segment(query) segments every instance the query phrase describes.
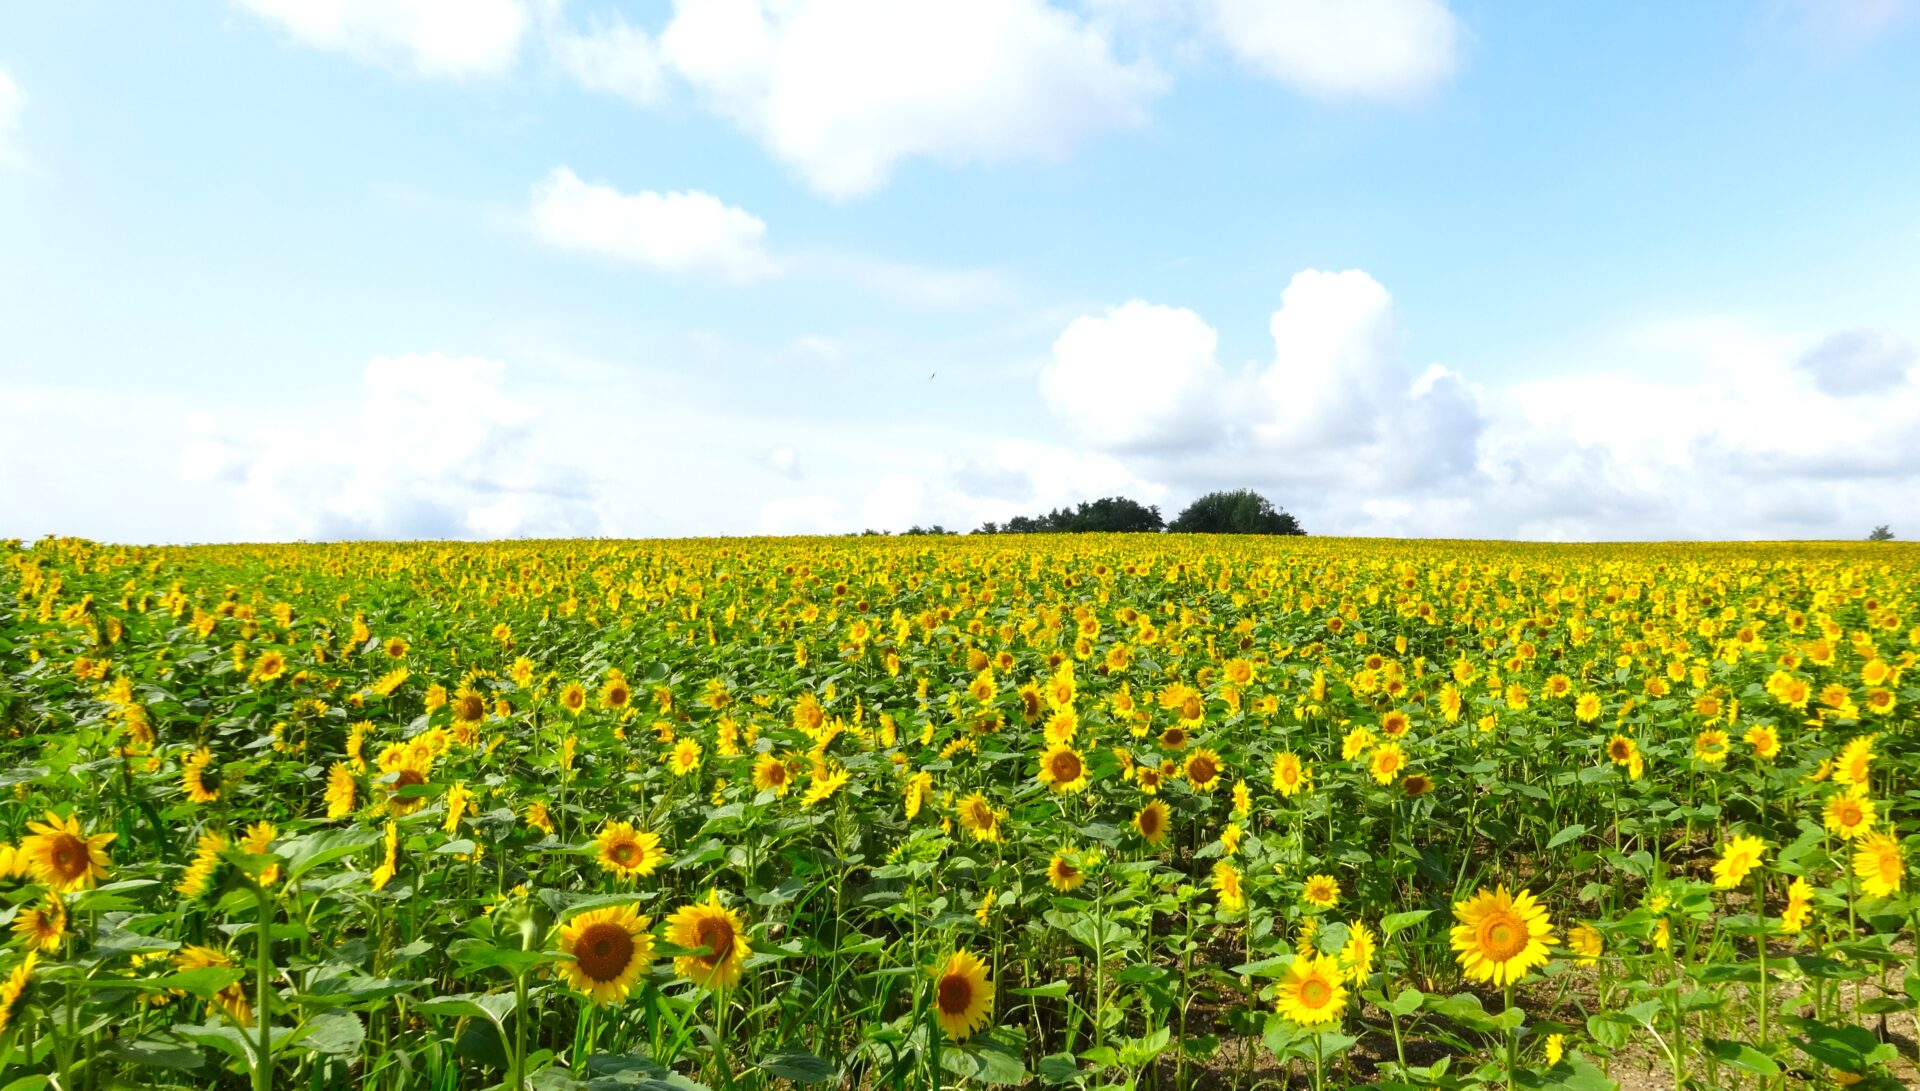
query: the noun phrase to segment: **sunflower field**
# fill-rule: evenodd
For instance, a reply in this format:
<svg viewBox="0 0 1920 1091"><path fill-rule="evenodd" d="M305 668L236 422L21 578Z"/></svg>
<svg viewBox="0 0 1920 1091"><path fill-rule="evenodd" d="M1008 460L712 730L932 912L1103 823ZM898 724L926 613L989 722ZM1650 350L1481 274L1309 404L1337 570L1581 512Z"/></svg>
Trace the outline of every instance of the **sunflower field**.
<svg viewBox="0 0 1920 1091"><path fill-rule="evenodd" d="M442 1089L1081 1088L1892 1088L1916 1085L1920 908L1909 869L1920 833L1920 549L1895 544L1557 545L1157 535L120 547L68 538L0 546L0 1090L181 1087Z"/></svg>

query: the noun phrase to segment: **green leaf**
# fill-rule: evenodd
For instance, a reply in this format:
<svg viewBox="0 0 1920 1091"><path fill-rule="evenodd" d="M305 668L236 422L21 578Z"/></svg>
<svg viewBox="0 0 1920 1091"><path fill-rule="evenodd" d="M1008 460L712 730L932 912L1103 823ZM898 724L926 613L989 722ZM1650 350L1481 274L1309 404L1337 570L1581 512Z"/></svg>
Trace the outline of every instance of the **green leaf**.
<svg viewBox="0 0 1920 1091"><path fill-rule="evenodd" d="M322 830L289 840L278 854L287 860L286 868L288 881L295 881L314 867L348 856L379 843L384 835L379 831L370 829L349 828Z"/></svg>
<svg viewBox="0 0 1920 1091"><path fill-rule="evenodd" d="M234 1027L223 1025L190 1025L176 1025L173 1029L175 1034L192 1042L219 1049L251 1067L254 1062L255 1042Z"/></svg>
<svg viewBox="0 0 1920 1091"><path fill-rule="evenodd" d="M805 1050L781 1050L759 1061L759 1067L776 1077L800 1084L820 1083L834 1079L838 1073L836 1066Z"/></svg>
<svg viewBox="0 0 1920 1091"><path fill-rule="evenodd" d="M1025 1049L1024 1031L1006 1027L997 1027L960 1043L950 1043L941 1051L941 1066L954 1074L992 1084L1016 1084L1025 1080L1028 1074L1022 1061Z"/></svg>
<svg viewBox="0 0 1920 1091"><path fill-rule="evenodd" d="M1584 824L1575 823L1567 826L1558 831L1549 841L1546 846L1547 850L1555 849L1581 836L1588 830Z"/></svg>
<svg viewBox="0 0 1920 1091"><path fill-rule="evenodd" d="M1423 921L1434 912L1431 910L1413 910L1386 915L1381 921L1383 937L1390 938L1399 932Z"/></svg>
<svg viewBox="0 0 1920 1091"><path fill-rule="evenodd" d="M1397 996L1390 1003L1382 1005L1399 1017L1406 1017L1419 1009L1424 999L1424 994L1417 989L1407 988Z"/></svg>
<svg viewBox="0 0 1920 1091"><path fill-rule="evenodd" d="M547 951L530 951L497 947L484 939L468 938L456 942L449 947L448 953L462 969L499 968L506 970L510 975L517 976L545 963L559 961L561 956Z"/></svg>
<svg viewBox="0 0 1920 1091"><path fill-rule="evenodd" d="M1779 1075L1781 1070L1778 1064L1770 1057L1744 1042L1712 1038L1707 1038L1704 1043L1719 1062L1740 1071L1758 1076L1771 1077Z"/></svg>
<svg viewBox="0 0 1920 1091"><path fill-rule="evenodd" d="M1066 997L1069 991L1069 983L1062 981L1056 981L1041 986L1008 990L1014 995L1042 998L1056 999Z"/></svg>
<svg viewBox="0 0 1920 1091"><path fill-rule="evenodd" d="M199 1050L188 1045L151 1037L133 1039L111 1039L106 1044L107 1050L119 1060L129 1064L183 1071L199 1068L205 1058Z"/></svg>
<svg viewBox="0 0 1920 1091"><path fill-rule="evenodd" d="M515 999L512 993L495 993L491 994L465 994L437 997L421 1000L414 1004L414 1010L425 1014L484 1019L498 1026L503 1026L505 1017L514 1009Z"/></svg>
<svg viewBox="0 0 1920 1091"><path fill-rule="evenodd" d="M246 978L246 971L238 967L210 966L168 974L146 984L153 988L181 990L203 1000L210 1000L223 989Z"/></svg>

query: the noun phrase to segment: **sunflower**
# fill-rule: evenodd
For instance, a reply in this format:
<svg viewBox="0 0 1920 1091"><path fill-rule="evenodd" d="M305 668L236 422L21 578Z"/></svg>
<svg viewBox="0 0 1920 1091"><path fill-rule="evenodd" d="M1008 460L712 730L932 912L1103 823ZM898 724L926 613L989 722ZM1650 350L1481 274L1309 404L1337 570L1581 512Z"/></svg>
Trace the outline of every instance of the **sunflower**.
<svg viewBox="0 0 1920 1091"><path fill-rule="evenodd" d="M1878 734L1868 734L1851 740L1844 746L1834 762L1832 777L1835 782L1847 786L1864 785L1868 782L1871 764L1876 756L1872 748Z"/></svg>
<svg viewBox="0 0 1920 1091"><path fill-rule="evenodd" d="M1323 874L1315 874L1308 877L1303 886L1302 897L1309 905L1323 909L1330 908L1338 903L1341 893L1340 885L1334 877Z"/></svg>
<svg viewBox="0 0 1920 1091"><path fill-rule="evenodd" d="M850 772L844 768L827 769L817 761L808 789L803 795L801 802L803 806L810 807L829 799L850 780Z"/></svg>
<svg viewBox="0 0 1920 1091"><path fill-rule="evenodd" d="M994 984L988 977L986 965L968 950L956 950L934 974L933 1001L936 1019L944 1032L955 1041L964 1040L989 1022L994 999Z"/></svg>
<svg viewBox="0 0 1920 1091"><path fill-rule="evenodd" d="M277 650L268 650L257 660L249 681L270 682L282 676L286 669L286 659L284 654Z"/></svg>
<svg viewBox="0 0 1920 1091"><path fill-rule="evenodd" d="M958 813L961 824L977 841L996 842L1000 840L999 824L1001 816L982 793L976 791L964 798L959 805Z"/></svg>
<svg viewBox="0 0 1920 1091"><path fill-rule="evenodd" d="M560 695L560 704L565 711L577 717L585 710L587 703L587 697L586 690L578 681L567 683L563 688Z"/></svg>
<svg viewBox="0 0 1920 1091"><path fill-rule="evenodd" d="M1222 765L1219 755L1211 749L1202 747L1189 755L1184 764L1183 774L1192 788L1203 793L1212 793L1218 786L1221 780Z"/></svg>
<svg viewBox="0 0 1920 1091"><path fill-rule="evenodd" d="M195 854L176 886L176 891L184 897L194 899L204 896L212 887L214 878L220 866L222 854L230 844L224 835L214 831L204 831L196 843Z"/></svg>
<svg viewBox="0 0 1920 1091"><path fill-rule="evenodd" d="M1795 877L1789 885L1787 903L1781 914L1782 930L1788 934L1800 933L1809 922L1812 914L1813 887L1803 877Z"/></svg>
<svg viewBox="0 0 1920 1091"><path fill-rule="evenodd" d="M525 820L528 826L550 836L554 834L555 829L550 812L547 805L544 801L537 800L528 804L524 811Z"/></svg>
<svg viewBox="0 0 1920 1091"><path fill-rule="evenodd" d="M1331 957L1304 955L1296 957L1276 989L1277 1009L1283 1017L1300 1026L1316 1026L1337 1021L1346 1003L1347 992L1342 982L1343 975L1337 960Z"/></svg>
<svg viewBox="0 0 1920 1091"><path fill-rule="evenodd" d="M1344 736L1341 750L1342 760L1350 761L1364 753L1373 746L1375 739L1374 733L1366 727L1355 727Z"/></svg>
<svg viewBox="0 0 1920 1091"><path fill-rule="evenodd" d="M1177 724L1168 727L1161 732L1158 740L1161 747L1166 750L1182 750L1190 743L1190 734L1184 726Z"/></svg>
<svg viewBox="0 0 1920 1091"><path fill-rule="evenodd" d="M1081 886L1085 880L1085 874L1075 861L1077 854L1064 849L1055 852L1050 859L1048 867L1048 882L1055 889L1062 892L1070 892Z"/></svg>
<svg viewBox="0 0 1920 1091"><path fill-rule="evenodd" d="M1766 850L1765 842L1754 836L1738 836L1725 844L1721 857L1712 867L1715 889L1730 889L1740 884L1753 869L1759 865Z"/></svg>
<svg viewBox="0 0 1920 1091"><path fill-rule="evenodd" d="M37 952L30 951L22 962L14 968L0 988L0 1034L10 1026L21 997L29 982L37 962Z"/></svg>
<svg viewBox="0 0 1920 1091"><path fill-rule="evenodd" d="M207 1009L209 1015L223 1011L235 1024L243 1027L253 1025L253 1014L251 1005L240 983L236 981L224 987L210 999ZM235 965L232 959L222 951L202 946L187 945L180 948L174 959L176 970L183 972L208 968L230 968Z"/></svg>
<svg viewBox="0 0 1920 1091"><path fill-rule="evenodd" d="M1088 780L1086 764L1081 754L1065 743L1049 746L1040 756L1038 780L1056 793L1078 793L1087 786Z"/></svg>
<svg viewBox="0 0 1920 1091"><path fill-rule="evenodd" d="M1170 824L1170 812L1168 807L1163 801L1156 799L1150 802L1137 813L1133 825L1140 835L1150 844L1158 844L1166 837Z"/></svg>
<svg viewBox="0 0 1920 1091"><path fill-rule="evenodd" d="M1275 757L1272 764L1272 781L1275 788L1284 797L1292 797L1300 791L1308 779L1308 773L1300 758L1292 752L1283 752Z"/></svg>
<svg viewBox="0 0 1920 1091"><path fill-rule="evenodd" d="M1772 760L1779 755L1781 748L1778 734L1772 727L1764 725L1756 725L1749 728L1743 735L1743 739L1752 749L1756 757L1765 760Z"/></svg>
<svg viewBox="0 0 1920 1091"><path fill-rule="evenodd" d="M1472 898L1454 904L1455 925L1450 936L1457 960L1469 979L1501 986L1514 983L1549 960L1548 945L1555 940L1547 910L1526 890L1511 896L1502 884L1492 893L1482 888Z"/></svg>
<svg viewBox="0 0 1920 1091"><path fill-rule="evenodd" d="M1410 719L1406 712L1397 709L1388 712L1381 719L1381 733L1391 738L1398 738L1404 736L1410 728Z"/></svg>
<svg viewBox="0 0 1920 1091"><path fill-rule="evenodd" d="M91 888L108 874L107 866L110 862L104 848L118 837L115 833L85 834L77 820L71 817L63 819L49 810L43 822L29 823L30 835L22 840L19 850L29 863L36 879L56 894Z"/></svg>
<svg viewBox="0 0 1920 1091"><path fill-rule="evenodd" d="M573 989L586 995L594 1005L624 1002L636 981L649 969L655 943L649 931L652 918L637 914L635 905L627 904L592 910L577 915L560 927L560 949L573 960L559 964L557 972Z"/></svg>
<svg viewBox="0 0 1920 1091"><path fill-rule="evenodd" d="M1906 872L1901 846L1898 840L1887 833L1875 831L1860 841L1852 860L1854 874L1861 880L1862 890L1871 897L1889 897L1901 890Z"/></svg>
<svg viewBox="0 0 1920 1091"><path fill-rule="evenodd" d="M683 737L676 742L668 760L668 767L675 776L685 777L697 771L700 767L702 748L698 742L690 738Z"/></svg>
<svg viewBox="0 0 1920 1091"><path fill-rule="evenodd" d="M609 822L596 837L597 859L602 870L613 872L618 878L629 879L638 876L650 876L667 857L658 834L645 830L638 830L626 821Z"/></svg>
<svg viewBox="0 0 1920 1091"><path fill-rule="evenodd" d="M385 639L383 646L383 650L388 657L395 659L403 658L407 654L409 647L408 643L402 637L395 636Z"/></svg>
<svg viewBox="0 0 1920 1091"><path fill-rule="evenodd" d="M1061 745L1071 743L1077 736L1079 724L1076 711L1070 706L1054 710L1049 716L1044 727L1044 739L1050 745Z"/></svg>
<svg viewBox="0 0 1920 1091"><path fill-rule="evenodd" d="M1150 765L1141 765L1136 767L1133 778L1143 794L1152 795L1157 794L1164 779L1163 775L1157 767Z"/></svg>
<svg viewBox="0 0 1920 1091"><path fill-rule="evenodd" d="M213 757L208 747L201 747L188 757L182 767L182 786L188 798L195 803L210 803L220 799L221 779L217 771L208 773Z"/></svg>
<svg viewBox="0 0 1920 1091"><path fill-rule="evenodd" d="M617 713L623 711L630 705L632 697L631 686L623 672L615 668L608 671L608 675L599 692L599 699L603 708Z"/></svg>
<svg viewBox="0 0 1920 1091"><path fill-rule="evenodd" d="M1590 692L1581 693L1576 699L1575 706L1576 719L1582 723L1591 723L1599 717L1602 709L1601 699L1598 694Z"/></svg>
<svg viewBox="0 0 1920 1091"><path fill-rule="evenodd" d="M1876 817L1876 805L1866 794L1863 786L1856 786L1831 796L1823 809L1823 823L1826 829L1844 840L1852 840L1869 833Z"/></svg>
<svg viewBox="0 0 1920 1091"><path fill-rule="evenodd" d="M1230 861L1223 860L1216 862L1212 870L1211 884L1217 895L1220 908L1226 912L1239 912L1245 908L1246 902L1242 876L1236 867Z"/></svg>
<svg viewBox="0 0 1920 1091"><path fill-rule="evenodd" d="M1410 798L1415 798L1429 793L1434 788L1434 783L1431 777L1422 773L1409 774L1403 779L1402 784L1403 793Z"/></svg>
<svg viewBox="0 0 1920 1091"><path fill-rule="evenodd" d="M1407 760L1404 752L1399 743L1390 741L1381 744L1373 751L1369 759L1369 773L1377 784L1384 785L1391 783L1407 765Z"/></svg>
<svg viewBox="0 0 1920 1091"><path fill-rule="evenodd" d="M784 797L792 786L792 775L786 763L771 753L765 753L757 758L753 767L752 782L757 791L772 791L776 797Z"/></svg>
<svg viewBox="0 0 1920 1091"><path fill-rule="evenodd" d="M457 689L450 702L454 719L461 724L476 724L485 719L488 709L486 697L467 683L462 683Z"/></svg>
<svg viewBox="0 0 1920 1091"><path fill-rule="evenodd" d="M336 819L351 815L355 808L356 784L352 769L344 762L336 762L330 767L324 800L327 808L326 815L327 819Z"/></svg>
<svg viewBox="0 0 1920 1091"><path fill-rule="evenodd" d="M1607 754L1612 764L1626 766L1638 756L1638 746L1633 739L1625 735L1615 734L1609 740L1607 746Z"/></svg>
<svg viewBox="0 0 1920 1091"><path fill-rule="evenodd" d="M1569 930L1567 937L1567 945L1578 957L1578 965L1585 967L1595 965L1604 950L1604 939L1598 931L1588 924L1580 923Z"/></svg>
<svg viewBox="0 0 1920 1091"><path fill-rule="evenodd" d="M272 843L279 835L277 827L269 822L258 822L249 827L239 846L246 853L257 856L270 854ZM281 869L277 863L269 863L264 865L256 877L260 884L267 887L277 885Z"/></svg>
<svg viewBox="0 0 1920 1091"><path fill-rule="evenodd" d="M390 745L383 749L377 760L387 792L386 806L395 813L404 817L426 806L427 798L420 794L401 794L403 790L426 785L431 775L435 758L431 744L424 735L410 742Z"/></svg>
<svg viewBox="0 0 1920 1091"><path fill-rule="evenodd" d="M397 874L397 857L399 841L397 824L390 820L386 823L383 853L383 862L376 868L371 877L371 887L377 891L383 889Z"/></svg>
<svg viewBox="0 0 1920 1091"><path fill-rule="evenodd" d="M1351 980L1357 984L1362 983L1371 974L1378 941L1374 934L1364 922L1354 921L1349 926L1346 940L1337 956L1339 964Z"/></svg>
<svg viewBox="0 0 1920 1091"><path fill-rule="evenodd" d="M1251 804L1251 793L1247 783L1243 778L1235 781L1232 791L1233 806L1231 811L1238 816L1245 817L1250 814Z"/></svg>
<svg viewBox="0 0 1920 1091"><path fill-rule="evenodd" d="M56 895L49 895L41 905L24 909L16 916L12 929L16 936L24 940L28 948L46 952L55 951L68 933L66 926L68 917L64 902Z"/></svg>
<svg viewBox="0 0 1920 1091"><path fill-rule="evenodd" d="M676 957L675 972L699 986L714 989L729 989L739 980L744 962L752 951L745 933L745 923L737 914L722 905L715 890L710 890L708 902L681 907L669 918L666 939L675 945L705 953Z"/></svg>
<svg viewBox="0 0 1920 1091"><path fill-rule="evenodd" d="M1729 750L1729 735L1723 730L1710 728L1700 732L1694 741L1693 750L1695 757L1710 765L1717 765L1725 761Z"/></svg>

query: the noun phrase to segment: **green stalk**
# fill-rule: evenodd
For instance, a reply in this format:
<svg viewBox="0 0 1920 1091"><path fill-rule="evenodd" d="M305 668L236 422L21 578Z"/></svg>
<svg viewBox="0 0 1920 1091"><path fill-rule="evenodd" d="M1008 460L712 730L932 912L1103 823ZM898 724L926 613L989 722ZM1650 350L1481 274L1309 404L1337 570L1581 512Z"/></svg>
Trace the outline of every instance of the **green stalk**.
<svg viewBox="0 0 1920 1091"><path fill-rule="evenodd" d="M273 915L271 895L263 884L255 884L258 913L256 965L257 977L256 1017L259 1035L258 1052L252 1075L253 1091L271 1091L273 1068L271 1038L272 1008L272 953L270 931Z"/></svg>

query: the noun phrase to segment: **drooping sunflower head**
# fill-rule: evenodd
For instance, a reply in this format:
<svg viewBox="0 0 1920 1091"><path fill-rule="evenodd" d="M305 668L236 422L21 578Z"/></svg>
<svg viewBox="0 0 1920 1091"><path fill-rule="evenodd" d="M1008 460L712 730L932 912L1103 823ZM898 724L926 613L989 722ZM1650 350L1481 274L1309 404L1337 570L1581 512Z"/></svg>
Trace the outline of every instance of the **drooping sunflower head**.
<svg viewBox="0 0 1920 1091"><path fill-rule="evenodd" d="M1167 804L1156 798L1139 810L1134 820L1136 831L1150 844L1158 844L1164 840L1170 827L1170 812Z"/></svg>
<svg viewBox="0 0 1920 1091"><path fill-rule="evenodd" d="M187 757L182 767L182 789L193 803L210 803L219 800L222 785L222 780L219 770L212 768L213 756L208 748L201 747Z"/></svg>
<svg viewBox="0 0 1920 1091"><path fill-rule="evenodd" d="M29 836L23 839L19 850L28 862L36 879L56 894L93 888L98 880L107 877L109 860L104 848L117 838L115 833L86 834L75 817L62 818L52 812L47 812L44 821L29 823Z"/></svg>
<svg viewBox="0 0 1920 1091"><path fill-rule="evenodd" d="M1549 960L1548 946L1555 938L1547 912L1526 889L1512 896L1502 884L1493 891L1482 890L1454 906L1455 924L1450 937L1459 963L1470 979L1502 986L1520 979Z"/></svg>
<svg viewBox="0 0 1920 1091"><path fill-rule="evenodd" d="M560 950L572 960L558 964L557 973L574 989L586 995L594 1005L624 1002L634 985L650 966L654 947L650 917L638 914L634 905L628 904L587 911L564 923L560 929Z"/></svg>
<svg viewBox="0 0 1920 1091"><path fill-rule="evenodd" d="M990 1019L994 996L994 985L987 975L986 965L969 951L955 951L936 971L933 998L936 1018L943 1031L955 1041L963 1040L984 1026Z"/></svg>
<svg viewBox="0 0 1920 1091"><path fill-rule="evenodd" d="M676 945L703 953L679 956L675 961L676 972L696 985L716 990L730 988L738 982L744 963L751 952L743 918L720 902L717 891L710 891L708 901L679 908L668 921L667 940Z"/></svg>
<svg viewBox="0 0 1920 1091"><path fill-rule="evenodd" d="M1283 1017L1300 1026L1319 1026L1338 1020L1345 1006L1347 995L1340 966L1335 958L1309 954L1296 957L1275 991L1277 1009Z"/></svg>
<svg viewBox="0 0 1920 1091"><path fill-rule="evenodd" d="M26 908L20 911L11 928L16 936L23 940L29 950L48 952L56 950L67 935L67 913L64 902L56 895L50 895L39 905Z"/></svg>
<svg viewBox="0 0 1920 1091"><path fill-rule="evenodd" d="M1081 791L1087 784L1087 771L1085 762L1081 755L1068 744L1061 743L1049 747L1041 754L1038 779L1056 793L1072 793Z"/></svg>
<svg viewBox="0 0 1920 1091"><path fill-rule="evenodd" d="M4 1033L12 1021L21 999L30 981L37 962L37 952L29 951L24 960L14 968L0 987L0 1033Z"/></svg>
<svg viewBox="0 0 1920 1091"><path fill-rule="evenodd" d="M223 988L208 1001L207 1009L209 1014L223 1013L238 1026L250 1026L254 1020L251 1004L240 982L236 981ZM175 953L174 967L182 972L210 968L232 968L234 961L223 951L198 945L185 945Z"/></svg>

